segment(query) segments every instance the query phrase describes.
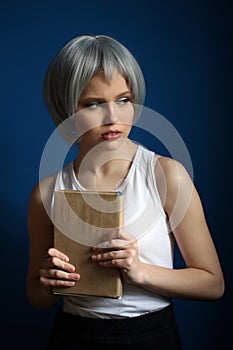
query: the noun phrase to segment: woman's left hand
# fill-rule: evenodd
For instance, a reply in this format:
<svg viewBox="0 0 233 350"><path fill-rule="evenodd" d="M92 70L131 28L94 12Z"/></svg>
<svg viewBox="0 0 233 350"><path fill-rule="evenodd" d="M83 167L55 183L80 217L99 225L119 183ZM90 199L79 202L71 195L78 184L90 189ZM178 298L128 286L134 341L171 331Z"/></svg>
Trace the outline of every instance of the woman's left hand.
<svg viewBox="0 0 233 350"><path fill-rule="evenodd" d="M142 262L139 260L137 239L133 236L123 229L119 229L111 232L106 236L104 241L93 248L94 253L96 254L92 255L92 260L97 262L102 267L111 267L120 268L122 272L124 278L127 282L138 283L139 279Z"/></svg>

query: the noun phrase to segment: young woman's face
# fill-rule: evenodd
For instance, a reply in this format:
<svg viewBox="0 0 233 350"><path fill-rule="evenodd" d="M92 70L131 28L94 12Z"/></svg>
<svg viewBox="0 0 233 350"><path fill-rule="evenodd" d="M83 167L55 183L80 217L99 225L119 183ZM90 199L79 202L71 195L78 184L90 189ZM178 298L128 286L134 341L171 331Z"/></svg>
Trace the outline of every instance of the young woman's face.
<svg viewBox="0 0 233 350"><path fill-rule="evenodd" d="M126 80L115 70L109 83L102 73L98 74L94 76L81 94L77 110L75 121L76 127L80 137L80 145L85 145L89 148L101 143L105 143L106 147L115 149L122 139L124 139L128 137L134 118L134 107L132 99L132 93L128 86Z"/></svg>

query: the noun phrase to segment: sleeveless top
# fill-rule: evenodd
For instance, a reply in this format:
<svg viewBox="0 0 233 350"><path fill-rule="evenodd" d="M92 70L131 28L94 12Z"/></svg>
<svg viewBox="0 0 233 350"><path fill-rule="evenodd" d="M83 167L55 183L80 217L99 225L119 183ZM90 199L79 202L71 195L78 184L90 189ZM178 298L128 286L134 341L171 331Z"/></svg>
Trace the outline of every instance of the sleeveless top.
<svg viewBox="0 0 233 350"><path fill-rule="evenodd" d="M156 265L168 268L173 268L173 258L174 242L160 198L157 187L154 175L154 166L159 156L139 145L126 178L116 190L122 192L125 196L124 219L125 224L124 227L129 233L137 237L139 254L140 260L145 263ZM75 314L85 317L100 318L122 318L139 316L146 313L156 311L168 306L171 302L169 298L162 296L137 285L130 284L123 281L123 294L121 298L117 299L106 298L87 296L64 296L63 310L68 313ZM85 190L78 181L74 172L73 162L71 162L56 174L55 190L63 190L67 189L78 190ZM51 210L53 211L53 199Z"/></svg>

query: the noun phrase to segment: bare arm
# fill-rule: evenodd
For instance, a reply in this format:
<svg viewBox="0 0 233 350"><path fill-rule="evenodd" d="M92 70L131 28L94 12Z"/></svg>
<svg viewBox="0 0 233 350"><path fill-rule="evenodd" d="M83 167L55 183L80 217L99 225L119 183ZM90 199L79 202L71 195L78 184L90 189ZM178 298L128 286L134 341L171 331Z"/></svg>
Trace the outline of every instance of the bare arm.
<svg viewBox="0 0 233 350"><path fill-rule="evenodd" d="M28 298L31 304L37 307L46 308L52 306L58 302L60 298L52 294L51 287L55 285L68 286L72 286L79 277L80 276L74 273L74 266L69 264L67 256L53 248L53 225L45 209L44 205L49 205L51 199L53 187L52 178L48 178L39 188L39 185L32 191L29 204L28 215L28 223L29 241L30 245L29 250L29 259L26 286Z"/></svg>
<svg viewBox="0 0 233 350"><path fill-rule="evenodd" d="M198 194L189 176L181 164L169 158L161 157L158 163L155 167L155 176L158 186L161 198L164 204L164 209L168 216L172 229L173 234L186 264L186 268L180 269L170 269L143 263L139 259L137 247L137 241L124 230L120 230L118 236L122 239L114 240L110 240L109 243L105 243L102 247L111 248L118 246L118 250L108 253L94 255L93 260L99 261L101 266L116 266L121 267L125 278L128 282L137 284L164 296L197 300L204 299L215 299L222 296L224 289L224 281L222 272L216 251L208 229L200 199Z"/></svg>
<svg viewBox="0 0 233 350"><path fill-rule="evenodd" d="M148 266L147 274L144 277L143 284L148 287L159 285L158 292L168 296L179 298L198 299L214 299L218 298L223 294L224 288L224 281L222 272L218 258L206 221L201 201L193 183L183 166L179 163L168 158L162 157L155 168L155 175L162 200L164 203L164 209L168 216L173 234L175 238L186 265L185 269L171 270L157 267L156 272L150 280L147 276L151 274L149 270L152 267ZM166 191L164 191L164 183L166 186Z"/></svg>

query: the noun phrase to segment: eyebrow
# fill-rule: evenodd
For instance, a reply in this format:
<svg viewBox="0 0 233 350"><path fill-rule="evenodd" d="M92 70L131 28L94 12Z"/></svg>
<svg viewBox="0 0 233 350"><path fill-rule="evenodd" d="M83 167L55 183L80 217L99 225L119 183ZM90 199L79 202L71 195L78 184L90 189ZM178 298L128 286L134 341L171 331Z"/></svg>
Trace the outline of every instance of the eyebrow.
<svg viewBox="0 0 233 350"><path fill-rule="evenodd" d="M99 101L103 101L106 100L102 97L94 96L89 96L85 97L85 96L81 98L80 101L93 101L97 100ZM130 95L128 94L132 95L132 92L129 90L127 90L115 96L115 99L117 99L125 95Z"/></svg>

